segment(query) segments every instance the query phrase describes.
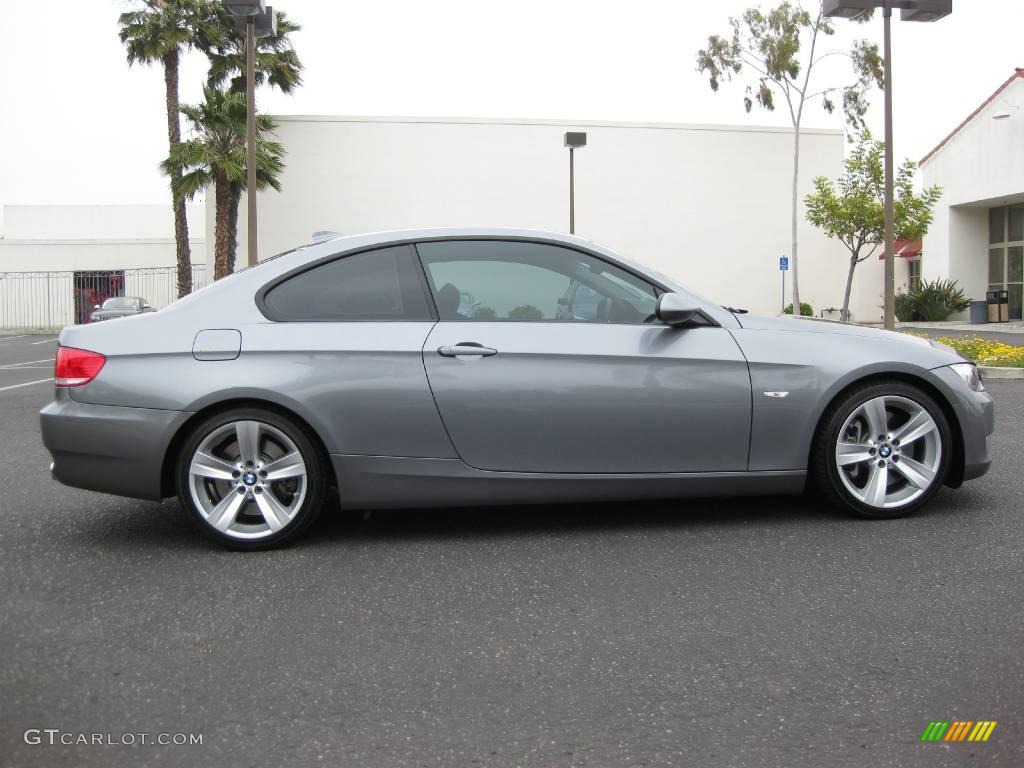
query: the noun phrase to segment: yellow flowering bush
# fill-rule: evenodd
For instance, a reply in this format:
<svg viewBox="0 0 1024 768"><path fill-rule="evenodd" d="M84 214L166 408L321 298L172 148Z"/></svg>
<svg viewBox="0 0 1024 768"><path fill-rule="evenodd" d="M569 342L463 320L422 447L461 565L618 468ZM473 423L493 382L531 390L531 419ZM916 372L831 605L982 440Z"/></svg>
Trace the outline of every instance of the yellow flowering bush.
<svg viewBox="0 0 1024 768"><path fill-rule="evenodd" d="M961 354L982 366L1007 367L1024 368L1024 346L1012 346L999 341L975 336L964 338L940 337L937 341L951 347ZM911 335L927 338L926 334L916 333L911 333Z"/></svg>

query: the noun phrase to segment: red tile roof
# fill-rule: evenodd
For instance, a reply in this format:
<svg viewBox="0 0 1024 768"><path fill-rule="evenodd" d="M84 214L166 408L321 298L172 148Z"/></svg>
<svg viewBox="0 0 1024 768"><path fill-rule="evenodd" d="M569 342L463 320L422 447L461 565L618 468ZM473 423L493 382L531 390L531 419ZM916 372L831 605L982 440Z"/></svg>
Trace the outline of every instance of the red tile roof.
<svg viewBox="0 0 1024 768"><path fill-rule="evenodd" d="M1024 79L1024 68L1017 68L1014 75L1005 82L982 104L970 115L953 131L932 150L926 156L920 160L919 165L923 165L952 139L968 124L986 107L991 103L1008 87L1018 79Z"/></svg>

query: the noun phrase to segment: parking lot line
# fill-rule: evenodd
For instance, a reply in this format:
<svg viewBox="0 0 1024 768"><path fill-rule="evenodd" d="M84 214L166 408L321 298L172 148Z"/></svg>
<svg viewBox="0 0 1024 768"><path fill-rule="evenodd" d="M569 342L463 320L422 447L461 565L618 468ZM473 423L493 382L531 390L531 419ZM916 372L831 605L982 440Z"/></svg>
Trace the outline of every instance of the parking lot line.
<svg viewBox="0 0 1024 768"><path fill-rule="evenodd" d="M0 365L0 369L7 369L16 368L29 365L36 363L47 362L53 362L55 358L50 358L46 359L42 359L33 361L24 361L19 363L15 363L4 365Z"/></svg>
<svg viewBox="0 0 1024 768"><path fill-rule="evenodd" d="M49 378L33 381L2 387L0 387L0 391L4 391L28 386L35 384L53 381L53 377Z"/></svg>
<svg viewBox="0 0 1024 768"><path fill-rule="evenodd" d="M5 336L0 336L0 341L7 340L11 340L21 338L28 336L28 334L21 334L23 335Z"/></svg>
<svg viewBox="0 0 1024 768"><path fill-rule="evenodd" d="M50 339L45 339L41 341L33 342L30 343L33 345L37 345L57 341L57 337Z"/></svg>

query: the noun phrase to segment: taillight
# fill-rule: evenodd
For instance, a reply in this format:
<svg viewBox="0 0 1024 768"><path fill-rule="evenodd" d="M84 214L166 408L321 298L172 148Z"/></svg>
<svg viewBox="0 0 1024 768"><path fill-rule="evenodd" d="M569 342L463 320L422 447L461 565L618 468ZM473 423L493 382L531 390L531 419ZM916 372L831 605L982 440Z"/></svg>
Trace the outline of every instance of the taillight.
<svg viewBox="0 0 1024 768"><path fill-rule="evenodd" d="M106 359L104 355L95 352L69 347L60 346L57 350L54 378L56 387L71 387L85 385L95 378L105 364Z"/></svg>

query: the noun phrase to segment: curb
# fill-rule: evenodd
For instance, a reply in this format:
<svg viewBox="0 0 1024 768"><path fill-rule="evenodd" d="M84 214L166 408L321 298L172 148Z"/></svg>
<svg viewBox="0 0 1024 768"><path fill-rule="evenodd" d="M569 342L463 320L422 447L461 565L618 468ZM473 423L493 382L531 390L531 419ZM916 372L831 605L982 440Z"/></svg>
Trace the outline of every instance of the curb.
<svg viewBox="0 0 1024 768"><path fill-rule="evenodd" d="M981 372L983 379L1000 380L1024 380L1024 368L984 366L979 366L979 371Z"/></svg>

